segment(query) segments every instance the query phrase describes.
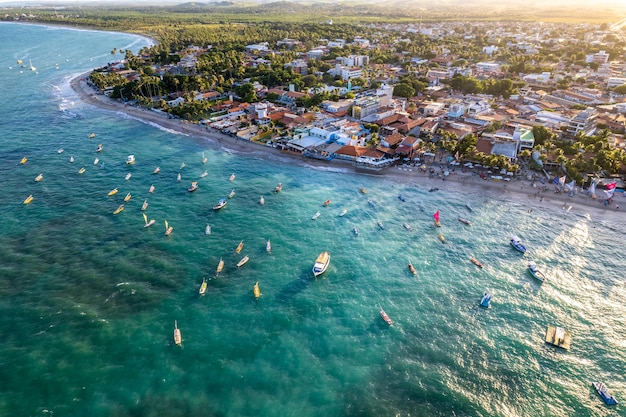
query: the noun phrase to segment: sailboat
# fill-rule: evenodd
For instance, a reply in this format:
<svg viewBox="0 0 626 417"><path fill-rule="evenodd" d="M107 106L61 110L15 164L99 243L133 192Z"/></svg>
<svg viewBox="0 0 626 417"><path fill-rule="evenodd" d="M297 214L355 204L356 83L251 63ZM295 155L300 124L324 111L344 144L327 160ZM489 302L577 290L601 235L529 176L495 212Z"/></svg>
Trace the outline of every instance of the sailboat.
<svg viewBox="0 0 626 417"><path fill-rule="evenodd" d="M180 168L178 168L182 170L186 166L184 162L182 162Z"/></svg>
<svg viewBox="0 0 626 417"><path fill-rule="evenodd" d="M433 216L436 228L437 227L441 227L440 218L440 212L438 209L434 214Z"/></svg>
<svg viewBox="0 0 626 417"><path fill-rule="evenodd" d="M257 280L253 288L253 293L255 298L258 299L261 295L260 288Z"/></svg>
<svg viewBox="0 0 626 417"><path fill-rule="evenodd" d="M238 245L235 250L236 253L240 253L243 248L244 244L242 239Z"/></svg>
<svg viewBox="0 0 626 417"><path fill-rule="evenodd" d="M36 71L36 67L32 65L32 60L29 60L29 67L31 71Z"/></svg>
<svg viewBox="0 0 626 417"><path fill-rule="evenodd" d="M153 193L155 189L154 185L151 185L148 191L149 193Z"/></svg>
<svg viewBox="0 0 626 417"><path fill-rule="evenodd" d="M169 236L172 232L173 231L173 227L168 224L167 220L164 221L165 227L165 236Z"/></svg>
<svg viewBox="0 0 626 417"><path fill-rule="evenodd" d="M206 164L206 163L208 159L209 158L205 157L204 152L202 152L202 163L205 164Z"/></svg>
<svg viewBox="0 0 626 417"><path fill-rule="evenodd" d="M178 173L177 177L177 181L180 182L182 179L181 173Z"/></svg>
<svg viewBox="0 0 626 417"><path fill-rule="evenodd" d="M177 321L175 319L175 327L173 335L174 339L174 343L178 346L182 346L182 337L181 332L177 325Z"/></svg>
<svg viewBox="0 0 626 417"><path fill-rule="evenodd" d="M158 174L160 171L160 167L159 168L158 166L154 169L153 174Z"/></svg>
<svg viewBox="0 0 626 417"><path fill-rule="evenodd" d="M199 289L199 293L200 295L204 295L206 293L207 287L207 283L206 278L203 278L203 281Z"/></svg>
<svg viewBox="0 0 626 417"><path fill-rule="evenodd" d="M144 201L141 208L142 211L146 210L148 206L148 204L147 200L144 200Z"/></svg>
<svg viewBox="0 0 626 417"><path fill-rule="evenodd" d="M125 202L130 201L131 197L131 193L129 192L124 198L124 200Z"/></svg>
<svg viewBox="0 0 626 417"><path fill-rule="evenodd" d="M152 219L148 221L148 219L145 213L143 213L142 212L145 223L144 228L146 228L154 224L156 220Z"/></svg>
<svg viewBox="0 0 626 417"><path fill-rule="evenodd" d="M216 269L216 275L220 275L218 274L222 272L224 266L224 262L222 258L220 258L220 260Z"/></svg>
<svg viewBox="0 0 626 417"><path fill-rule="evenodd" d="M271 243L269 239L268 239L266 243L266 252L269 253L271 252Z"/></svg>
<svg viewBox="0 0 626 417"><path fill-rule="evenodd" d="M40 182L43 178L43 174L41 173L35 178L35 182Z"/></svg>
<svg viewBox="0 0 626 417"><path fill-rule="evenodd" d="M210 235L211 233L211 228L210 224L207 224L205 228L205 235Z"/></svg>

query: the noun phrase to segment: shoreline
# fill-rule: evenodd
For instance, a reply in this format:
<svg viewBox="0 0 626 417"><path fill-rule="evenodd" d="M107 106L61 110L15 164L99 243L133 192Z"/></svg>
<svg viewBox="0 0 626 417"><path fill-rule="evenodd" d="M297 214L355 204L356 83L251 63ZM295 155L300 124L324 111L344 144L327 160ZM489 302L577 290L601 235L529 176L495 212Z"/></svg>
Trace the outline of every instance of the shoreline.
<svg viewBox="0 0 626 417"><path fill-rule="evenodd" d="M621 210L626 210L626 193L616 193L612 205L604 206L601 200L595 199L579 191L573 197L565 193L555 193L553 184L546 184L543 190L538 187L533 187L530 180L515 178L508 182L504 181L484 180L473 172L451 172L447 178L440 176L431 176L414 166L392 166L371 174L356 170L353 164L347 161L325 161L308 158L255 143L230 137L209 127L205 127L179 119L170 119L162 113L121 103L99 94L87 84L86 79L91 70L70 80L70 86L83 102L107 110L124 113L140 121L157 125L205 142L215 148L222 148L259 157L263 159L277 159L284 163L293 163L313 169L323 167L343 171L347 170L356 174L376 176L386 180L432 188L448 192L473 193L497 200L514 202L529 207L529 213L536 208L572 214L597 220L617 221L621 214ZM625 207L616 210L616 204Z"/></svg>

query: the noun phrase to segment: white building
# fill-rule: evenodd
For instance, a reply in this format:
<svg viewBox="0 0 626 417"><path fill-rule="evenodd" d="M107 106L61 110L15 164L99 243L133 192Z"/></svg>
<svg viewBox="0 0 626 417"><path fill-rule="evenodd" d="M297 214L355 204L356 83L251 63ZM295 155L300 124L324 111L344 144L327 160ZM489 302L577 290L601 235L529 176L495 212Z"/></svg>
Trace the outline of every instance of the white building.
<svg viewBox="0 0 626 417"><path fill-rule="evenodd" d="M586 56L585 61L587 63L595 62L599 64L604 64L608 63L609 55L609 54L602 50L597 53L593 54L590 54Z"/></svg>
<svg viewBox="0 0 626 417"><path fill-rule="evenodd" d="M478 62L475 66L477 71L490 72L495 72L499 71L501 65L495 62Z"/></svg>
<svg viewBox="0 0 626 417"><path fill-rule="evenodd" d="M498 47L493 45L489 46L487 46L482 48L483 53L484 53L490 56L494 54L494 53L498 51Z"/></svg>
<svg viewBox="0 0 626 417"><path fill-rule="evenodd" d="M607 79L607 88L612 88L626 84L626 78L620 77L611 77Z"/></svg>

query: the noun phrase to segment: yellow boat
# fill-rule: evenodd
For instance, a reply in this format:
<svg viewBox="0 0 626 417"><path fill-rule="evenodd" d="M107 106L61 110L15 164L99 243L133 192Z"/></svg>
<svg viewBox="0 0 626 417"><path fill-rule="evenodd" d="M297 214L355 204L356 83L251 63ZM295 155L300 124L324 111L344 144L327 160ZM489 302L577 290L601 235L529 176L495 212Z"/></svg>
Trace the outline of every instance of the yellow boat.
<svg viewBox="0 0 626 417"><path fill-rule="evenodd" d="M122 204L112 213L115 215L119 214L120 212L124 210L124 204Z"/></svg>
<svg viewBox="0 0 626 417"><path fill-rule="evenodd" d="M109 192L108 195L108 196L112 196L118 193L119 190L116 188L115 188Z"/></svg>
<svg viewBox="0 0 626 417"><path fill-rule="evenodd" d="M203 278L203 281L199 289L199 293L200 295L204 295L206 292L208 283L207 285L207 283L206 278Z"/></svg>
<svg viewBox="0 0 626 417"><path fill-rule="evenodd" d="M330 261L330 253L328 252L323 252L318 255L318 256L315 262L312 270L315 277L319 276L320 275L325 272L329 265Z"/></svg>
<svg viewBox="0 0 626 417"><path fill-rule="evenodd" d="M238 268L242 266L249 261L249 257L246 254L237 264L237 266Z"/></svg>
<svg viewBox="0 0 626 417"><path fill-rule="evenodd" d="M95 137L95 133L90 133L89 136L89 138L94 138Z"/></svg>
<svg viewBox="0 0 626 417"><path fill-rule="evenodd" d="M124 201L126 202L130 200L131 198L131 193L129 193L124 197Z"/></svg>
<svg viewBox="0 0 626 417"><path fill-rule="evenodd" d="M408 267L410 271L413 275L417 275L417 273L414 267L411 262L409 262Z"/></svg>
<svg viewBox="0 0 626 417"><path fill-rule="evenodd" d="M26 163L28 159L25 157L23 157L20 162L20 164L24 164Z"/></svg>
<svg viewBox="0 0 626 417"><path fill-rule="evenodd" d="M359 190L364 194L367 194L367 190L363 187Z"/></svg>
<svg viewBox="0 0 626 417"><path fill-rule="evenodd" d="M43 178L43 174L40 173L35 179L35 182L40 182Z"/></svg>
<svg viewBox="0 0 626 417"><path fill-rule="evenodd" d="M168 224L167 220L164 221L165 227L165 236L167 236L171 234L173 230L173 227Z"/></svg>
<svg viewBox="0 0 626 417"><path fill-rule="evenodd" d="M217 275L222 272L224 266L224 262L222 258L220 258L220 260L216 269L216 275Z"/></svg>
<svg viewBox="0 0 626 417"><path fill-rule="evenodd" d="M177 326L177 321L175 321L175 327L173 336L175 345L180 346L182 345L182 335L180 330Z"/></svg>
<svg viewBox="0 0 626 417"><path fill-rule="evenodd" d="M242 239L238 245L235 250L236 253L240 253L243 248L244 244Z"/></svg>
<svg viewBox="0 0 626 417"><path fill-rule="evenodd" d="M443 234L439 234L439 239L442 243L446 243L445 236L444 238Z"/></svg>
<svg viewBox="0 0 626 417"><path fill-rule="evenodd" d="M260 288L257 280L253 288L253 293L255 298L258 299L261 295Z"/></svg>
<svg viewBox="0 0 626 417"><path fill-rule="evenodd" d="M85 172L85 168L83 167L81 167L78 172L78 174L83 174Z"/></svg>
<svg viewBox="0 0 626 417"><path fill-rule="evenodd" d="M23 204L28 204L32 202L34 198L33 198L32 194L30 195L24 200Z"/></svg>

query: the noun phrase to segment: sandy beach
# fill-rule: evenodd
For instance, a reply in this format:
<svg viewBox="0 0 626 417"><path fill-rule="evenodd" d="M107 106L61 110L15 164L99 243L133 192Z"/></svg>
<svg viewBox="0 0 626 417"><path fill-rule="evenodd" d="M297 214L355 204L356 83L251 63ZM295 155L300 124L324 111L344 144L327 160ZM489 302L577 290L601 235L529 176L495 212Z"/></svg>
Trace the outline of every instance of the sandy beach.
<svg viewBox="0 0 626 417"><path fill-rule="evenodd" d="M436 175L441 169L435 163L435 176L412 166L393 166L374 174L363 173L362 175L372 175L379 176L402 183L414 184L427 189L436 188L450 192L467 193L478 193L486 198L509 201L528 207L530 213L535 209L553 210L568 214L589 217L594 220L619 221L623 218L622 211L626 209L626 199L623 193L616 193L611 205L605 206L603 201L591 198L586 192L578 190L573 196L563 193L555 193L555 186L551 184L532 183L527 179L514 178L510 181L495 181L491 179L483 179L476 173L471 170L462 171L459 167L447 177ZM304 166L354 170L351 163L336 160L330 161L316 160L285 152L260 144L234 138L223 134L216 130L177 119L171 119L160 112L127 105L97 93L86 81L89 73L85 73L71 80L71 86L83 102L115 112L122 112L134 118L185 134L192 140L196 139L212 147L229 149L238 152L250 154L265 159L279 160L285 163L295 163Z"/></svg>

